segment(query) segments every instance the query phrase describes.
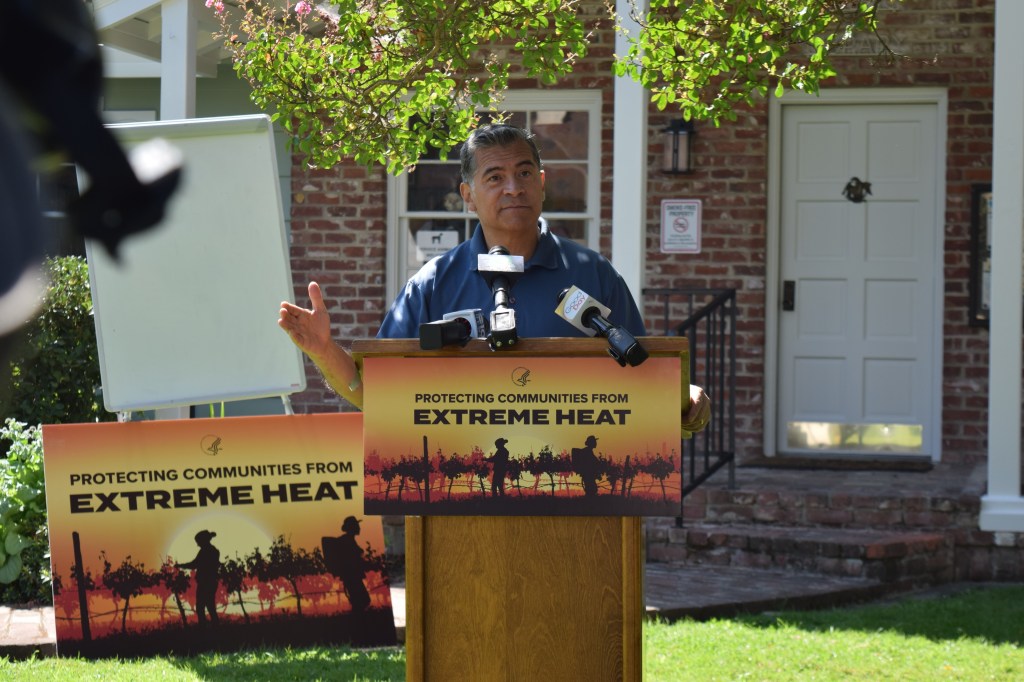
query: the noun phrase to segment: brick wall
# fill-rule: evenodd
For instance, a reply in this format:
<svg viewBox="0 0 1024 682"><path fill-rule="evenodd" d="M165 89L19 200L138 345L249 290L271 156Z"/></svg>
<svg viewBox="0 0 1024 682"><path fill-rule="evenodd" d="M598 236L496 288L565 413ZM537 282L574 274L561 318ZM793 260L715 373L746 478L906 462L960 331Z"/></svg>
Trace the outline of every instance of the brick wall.
<svg viewBox="0 0 1024 682"><path fill-rule="evenodd" d="M946 87L949 93L945 235L944 412L943 454L946 461L968 461L983 458L986 428L988 331L967 326L971 183L990 181L992 120L993 0L906 0L898 11L884 14L882 36L908 58L893 66L875 63L868 40L860 39L836 62L839 74L824 87ZM737 451L741 459L761 454L764 356L767 196L767 103L739 110L738 120L717 127L699 123L694 149L698 171L692 175L668 177L658 173L661 151L660 131L674 115L651 108L649 120L649 196L646 287L727 287L737 289L738 310ZM305 287L311 277L324 284L335 334L342 341L373 336L390 302L385 301L386 179L382 169L366 170L346 163L330 171L309 171L297 159L293 173L293 271L298 301L307 302ZM601 193L607 198L601 214L601 249L609 256L611 227L613 94L610 68L615 35L606 23L597 25L590 54L558 88L603 89ZM703 241L700 255L666 255L659 252L660 201L665 198L698 198L703 200ZM310 368L309 390L292 398L298 413L348 409L322 389L322 383ZM644 310L651 333L660 333L660 310L652 303ZM521 77L512 79L513 88L541 88L539 82ZM600 16L600 3L587 0L583 10L591 19Z"/></svg>
<svg viewBox="0 0 1024 682"><path fill-rule="evenodd" d="M373 337L386 311L384 278L386 266L386 175L382 168L367 169L350 163L331 170L309 169L297 157L293 165L292 188L291 263L297 304L308 306L307 282L314 280L320 284L330 314L333 337L344 345L352 339ZM296 413L310 413L353 409L326 388L313 365L306 358L307 390L291 397Z"/></svg>

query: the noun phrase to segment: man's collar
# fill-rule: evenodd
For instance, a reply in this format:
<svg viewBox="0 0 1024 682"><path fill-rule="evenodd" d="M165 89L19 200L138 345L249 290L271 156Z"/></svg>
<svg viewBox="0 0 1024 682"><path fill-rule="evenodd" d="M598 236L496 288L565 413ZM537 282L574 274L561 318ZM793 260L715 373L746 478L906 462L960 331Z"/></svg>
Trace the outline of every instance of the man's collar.
<svg viewBox="0 0 1024 682"><path fill-rule="evenodd" d="M548 230L546 223L541 223L539 230L540 233L537 246L531 258L525 265L526 268L537 267L555 270L559 268L559 258L557 241L557 237Z"/></svg>
<svg viewBox="0 0 1024 682"><path fill-rule="evenodd" d="M525 264L525 268L536 267L551 269L557 269L559 264L557 238L548 229L545 223L541 222L538 226L539 234L537 246L532 256ZM478 221L471 239L471 249L474 254L487 254L488 250L482 227ZM473 263L474 270L477 263Z"/></svg>

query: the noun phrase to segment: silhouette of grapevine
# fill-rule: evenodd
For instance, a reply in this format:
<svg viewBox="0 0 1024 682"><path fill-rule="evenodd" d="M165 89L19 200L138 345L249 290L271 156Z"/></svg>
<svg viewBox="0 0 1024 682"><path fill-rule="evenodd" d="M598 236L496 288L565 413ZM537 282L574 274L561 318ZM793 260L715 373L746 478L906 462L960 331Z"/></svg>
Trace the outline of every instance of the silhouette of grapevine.
<svg viewBox="0 0 1024 682"><path fill-rule="evenodd" d="M663 497L663 501L667 502L667 495L664 483L667 478L675 471L674 456L670 455L668 460L664 459L660 453L654 460L647 463L644 468L646 473L659 482Z"/></svg>
<svg viewBox="0 0 1024 682"><path fill-rule="evenodd" d="M87 570L83 572L83 583L82 588L87 591L92 591L97 588L97 584L93 578L91 570ZM78 568L77 564L71 564L69 576L70 575L73 582L77 585L75 576L77 576Z"/></svg>
<svg viewBox="0 0 1024 682"><path fill-rule="evenodd" d="M536 473L533 474L539 477L545 474L549 477L552 496L555 494L555 465L554 456L549 445L545 445L538 453L535 467Z"/></svg>
<svg viewBox="0 0 1024 682"><path fill-rule="evenodd" d="M104 564L103 574L101 579L103 586L125 601L121 616L121 632L126 633L126 620L131 598L142 594L153 582L153 576L147 572L143 563L132 561L131 555L127 555L116 569L112 570L112 564L106 557L105 552L100 555Z"/></svg>
<svg viewBox="0 0 1024 682"><path fill-rule="evenodd" d="M520 485L524 467L523 461L519 458L510 458L506 474L506 478L511 482L513 486L517 491L519 497L522 497L522 490Z"/></svg>
<svg viewBox="0 0 1024 682"><path fill-rule="evenodd" d="M420 501L424 500L424 493L423 484L428 481L429 473L420 458L411 458L403 456L400 461L396 466L397 475L400 476L399 491L399 500L401 500L402 492L408 481L415 485Z"/></svg>
<svg viewBox="0 0 1024 682"><path fill-rule="evenodd" d="M178 567L171 557L166 557L159 570L156 578L173 597L179 613L183 627L188 627L187 618L182 601L182 597L188 589L191 582L188 574Z"/></svg>
<svg viewBox="0 0 1024 682"><path fill-rule="evenodd" d="M225 590L230 594L235 596L243 614L244 621L249 624L250 620L244 604L243 594L249 574L244 561L236 556L235 558L230 558L221 563L220 574L221 581Z"/></svg>
<svg viewBox="0 0 1024 682"><path fill-rule="evenodd" d="M480 479L477 473L479 465L484 462L484 453L479 446L474 446L472 451L464 461L466 468L469 493L473 492L475 482L479 479L482 494L486 492L485 483L486 478Z"/></svg>
<svg viewBox="0 0 1024 682"><path fill-rule="evenodd" d="M615 461L604 461L603 466L604 474L610 485L610 494L615 495L618 483L623 480L623 465Z"/></svg>
<svg viewBox="0 0 1024 682"><path fill-rule="evenodd" d="M248 565L255 569L258 579L266 583L282 578L291 585L296 601L297 615L302 616L302 596L298 583L300 578L307 575L316 575L324 572L325 568L322 556L318 548L311 552L304 548L294 549L285 539L283 535L279 535L273 542L268 556L264 558L257 551Z"/></svg>
<svg viewBox="0 0 1024 682"><path fill-rule="evenodd" d="M576 473L572 463L572 459L570 454L563 450L559 455L552 457L550 467L552 481L554 475L558 475L560 480L567 481L568 477ZM597 473L597 479L601 475ZM568 488L568 481L565 486ZM554 492L554 486L552 488Z"/></svg>
<svg viewBox="0 0 1024 682"><path fill-rule="evenodd" d="M395 464L393 461L383 464L381 471L381 475L386 484L384 500L387 500L393 484L394 480L398 474Z"/></svg>
<svg viewBox="0 0 1024 682"><path fill-rule="evenodd" d="M450 501L454 482L465 474L470 472L470 468L456 453L448 458L442 457L440 462L439 467L444 479L449 481L447 488L447 496Z"/></svg>
<svg viewBox="0 0 1024 682"><path fill-rule="evenodd" d="M437 481L436 487L439 492L444 490L444 486L445 476L441 469L441 466L445 459L441 449L439 448L432 457L430 461L429 468L427 472L428 478L427 484L428 490L433 490Z"/></svg>
<svg viewBox="0 0 1024 682"><path fill-rule="evenodd" d="M491 467L488 462L481 458L481 459L473 463L473 473L479 483L481 492L484 497L486 497L487 489L486 485L491 473Z"/></svg>
<svg viewBox="0 0 1024 682"><path fill-rule="evenodd" d="M631 456L627 456L623 465L621 477L622 478L621 491L621 496L626 497L630 494L637 472L637 468L631 461Z"/></svg>
<svg viewBox="0 0 1024 682"><path fill-rule="evenodd" d="M366 458L364 462L364 478L369 479L371 476L377 478L378 484L377 491L383 485L382 470L382 463L378 451L374 448Z"/></svg>

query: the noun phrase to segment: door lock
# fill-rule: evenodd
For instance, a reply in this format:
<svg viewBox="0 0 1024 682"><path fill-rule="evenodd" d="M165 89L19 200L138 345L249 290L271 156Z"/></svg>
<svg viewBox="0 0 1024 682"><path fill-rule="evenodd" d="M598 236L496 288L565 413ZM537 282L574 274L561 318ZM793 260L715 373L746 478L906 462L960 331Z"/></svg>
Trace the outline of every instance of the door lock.
<svg viewBox="0 0 1024 682"><path fill-rule="evenodd" d="M795 310L795 280L785 280L783 283L782 310L785 311L791 311Z"/></svg>

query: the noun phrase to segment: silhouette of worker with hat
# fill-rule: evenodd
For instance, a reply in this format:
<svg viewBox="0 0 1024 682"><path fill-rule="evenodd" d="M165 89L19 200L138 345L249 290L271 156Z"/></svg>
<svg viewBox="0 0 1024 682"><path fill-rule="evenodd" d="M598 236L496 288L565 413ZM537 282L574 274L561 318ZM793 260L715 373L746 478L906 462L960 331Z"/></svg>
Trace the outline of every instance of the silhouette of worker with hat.
<svg viewBox="0 0 1024 682"><path fill-rule="evenodd" d="M329 571L340 579L354 614L362 614L369 607L371 599L363 581L365 576L366 564L363 551L356 540L361 530L361 520L351 515L344 519L341 528L343 535L339 537L323 537L322 541L325 563Z"/></svg>
<svg viewBox="0 0 1024 682"><path fill-rule="evenodd" d="M597 445L597 436L589 435L585 442L585 448L572 448L571 460L574 471L580 476L585 496L597 496L597 480L599 473L598 459L593 450Z"/></svg>
<svg viewBox="0 0 1024 682"><path fill-rule="evenodd" d="M507 474L510 454L508 450L505 446L509 441L504 438L498 438L495 442L496 449L493 455L484 459L492 463L492 473L491 488L492 496L505 496L504 482Z"/></svg>
<svg viewBox="0 0 1024 682"><path fill-rule="evenodd" d="M220 552L211 542L217 533L205 529L198 532L194 537L196 544L200 547L195 559L187 563L179 564L179 568L193 569L196 586L196 612L200 626L206 625L207 617L212 625L217 625L218 619L216 608L216 594L219 580L220 560Z"/></svg>

